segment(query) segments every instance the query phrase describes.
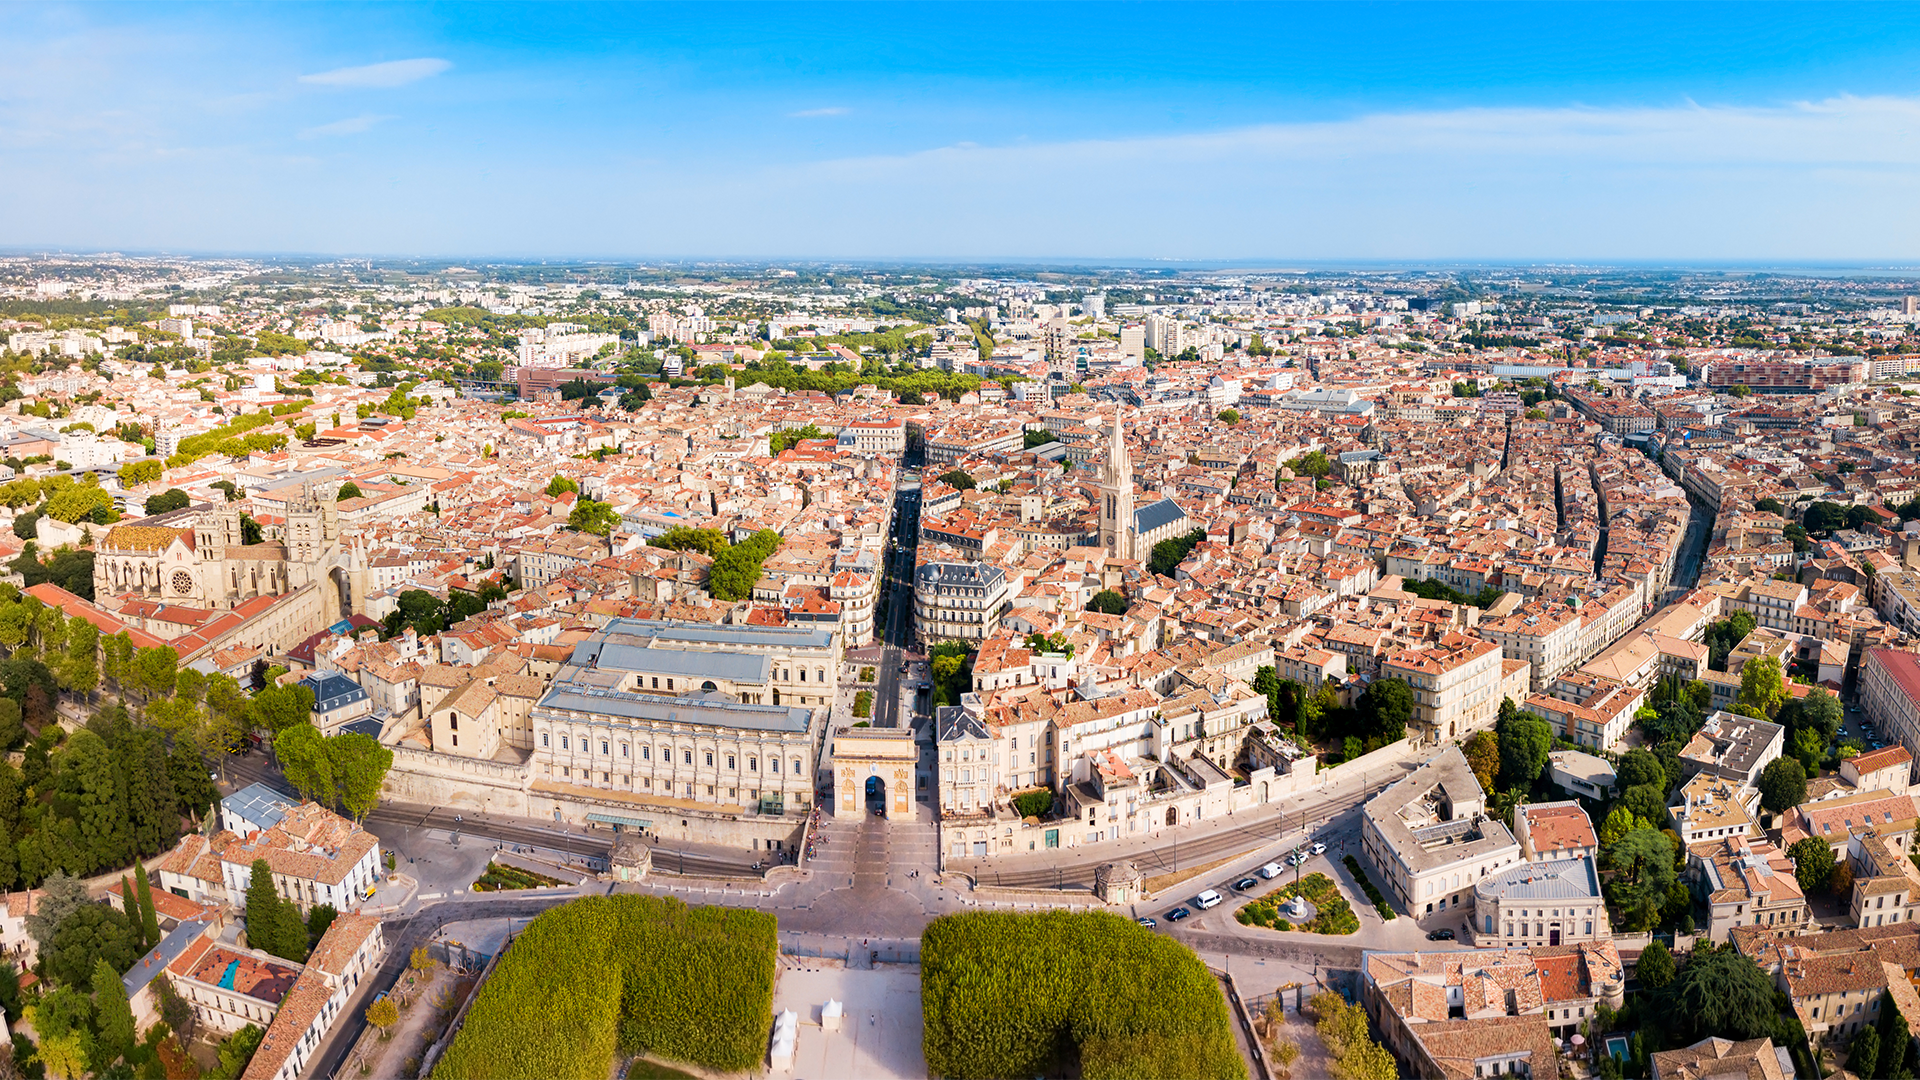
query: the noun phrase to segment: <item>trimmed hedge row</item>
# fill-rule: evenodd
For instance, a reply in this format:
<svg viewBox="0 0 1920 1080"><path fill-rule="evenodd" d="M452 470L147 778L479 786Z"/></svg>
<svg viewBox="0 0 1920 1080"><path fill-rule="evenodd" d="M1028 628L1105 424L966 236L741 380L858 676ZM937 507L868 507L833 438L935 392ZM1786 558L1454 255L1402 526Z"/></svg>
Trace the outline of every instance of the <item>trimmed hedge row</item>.
<svg viewBox="0 0 1920 1080"><path fill-rule="evenodd" d="M605 1080L617 1052L652 1054L726 1072L743 1072L758 1066L767 1045L777 953L776 918L764 912L710 907L692 908L671 897L618 896L584 898L542 914L516 939L483 986L458 1036L434 1070L435 1077L469 1080L539 1076Z"/></svg>
<svg viewBox="0 0 1920 1080"><path fill-rule="evenodd" d="M922 936L923 1051L930 1075L956 1080L999 1080L1010 1077L1077 1074L1088 1080L1244 1080L1246 1072L1232 1035L1225 1000L1212 975L1189 949L1112 913L1005 913L969 912L934 919Z"/></svg>
<svg viewBox="0 0 1920 1080"><path fill-rule="evenodd" d="M1383 895L1372 882L1355 857L1350 854L1344 857L1344 863L1380 914L1384 921L1389 921L1397 917Z"/></svg>

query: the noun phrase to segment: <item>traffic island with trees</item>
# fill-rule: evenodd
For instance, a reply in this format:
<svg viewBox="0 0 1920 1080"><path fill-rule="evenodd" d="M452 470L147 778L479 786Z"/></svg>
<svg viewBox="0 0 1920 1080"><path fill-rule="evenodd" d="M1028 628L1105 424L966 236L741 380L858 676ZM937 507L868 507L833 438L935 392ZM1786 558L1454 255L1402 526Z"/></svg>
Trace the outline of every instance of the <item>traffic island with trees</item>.
<svg viewBox="0 0 1920 1080"><path fill-rule="evenodd" d="M713 907L692 908L673 898L626 895L579 899L537 917L513 942L477 994L460 1032L434 1069L435 1076L459 1080L545 1076L610 1076L617 1054L647 1054L720 1072L744 1072L757 1067L766 1053L778 946L775 916L764 912Z"/></svg>
<svg viewBox="0 0 1920 1080"><path fill-rule="evenodd" d="M1359 921L1348 901L1341 895L1335 882L1325 874L1317 872L1242 906L1235 918L1244 925L1253 925L1281 931L1295 930L1326 935L1348 935L1359 931ZM1284 907L1296 894L1312 905L1313 911L1306 920L1296 925L1289 920Z"/></svg>
<svg viewBox="0 0 1920 1080"><path fill-rule="evenodd" d="M943 916L927 925L921 944L924 1057L930 1074L960 1080L992 1080L1002 1077L1076 1075L1092 1080L1126 1077L1197 1077L1240 1080L1247 1074L1232 1033L1226 1002L1218 982L1189 948L1112 913L968 913Z"/></svg>

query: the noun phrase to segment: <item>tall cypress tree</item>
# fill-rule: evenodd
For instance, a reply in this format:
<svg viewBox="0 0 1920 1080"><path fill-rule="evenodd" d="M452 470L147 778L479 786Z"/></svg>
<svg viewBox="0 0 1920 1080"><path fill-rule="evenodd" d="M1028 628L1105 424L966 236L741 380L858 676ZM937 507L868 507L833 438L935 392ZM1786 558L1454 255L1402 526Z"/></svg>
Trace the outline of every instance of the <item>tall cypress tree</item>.
<svg viewBox="0 0 1920 1080"><path fill-rule="evenodd" d="M103 957L96 961L93 976L93 991L96 1023L99 1030L97 1052L106 1064L131 1052L135 1038L135 1020L120 976Z"/></svg>
<svg viewBox="0 0 1920 1080"><path fill-rule="evenodd" d="M131 880L123 874L122 885L123 909L128 918L132 928L135 948L142 956L155 944L145 939L142 921L139 916L140 911L137 893Z"/></svg>
<svg viewBox="0 0 1920 1080"><path fill-rule="evenodd" d="M135 875L142 929L150 948L158 944L160 939L160 931L149 879L142 864L136 863Z"/></svg>
<svg viewBox="0 0 1920 1080"><path fill-rule="evenodd" d="M280 916L282 901L275 888L270 868L264 859L256 859L252 864L250 881L247 893L246 921L249 944L254 948L279 956L285 956L280 933L283 922Z"/></svg>

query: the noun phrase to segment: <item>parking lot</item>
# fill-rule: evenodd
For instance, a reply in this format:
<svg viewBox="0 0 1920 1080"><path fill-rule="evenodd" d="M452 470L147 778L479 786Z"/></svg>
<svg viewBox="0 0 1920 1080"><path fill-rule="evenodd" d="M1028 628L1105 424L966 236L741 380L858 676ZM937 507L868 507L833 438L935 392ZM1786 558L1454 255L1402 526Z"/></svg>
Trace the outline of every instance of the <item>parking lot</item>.
<svg viewBox="0 0 1920 1080"><path fill-rule="evenodd" d="M1292 845L1285 855L1246 871L1213 880L1214 874L1195 879L1172 891L1184 897L1161 900L1149 906L1154 909L1139 917L1143 925L1173 925L1209 911L1226 911L1228 921L1233 921L1231 913L1246 901L1283 887L1314 872L1331 873L1331 867L1326 865L1327 843L1316 838L1303 838Z"/></svg>

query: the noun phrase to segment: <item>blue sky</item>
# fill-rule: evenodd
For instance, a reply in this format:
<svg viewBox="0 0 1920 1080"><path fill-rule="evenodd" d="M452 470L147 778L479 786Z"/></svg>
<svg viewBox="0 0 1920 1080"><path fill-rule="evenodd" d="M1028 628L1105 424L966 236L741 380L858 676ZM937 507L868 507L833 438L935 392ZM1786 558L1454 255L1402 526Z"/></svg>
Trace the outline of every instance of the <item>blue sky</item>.
<svg viewBox="0 0 1920 1080"><path fill-rule="evenodd" d="M1406 5L460 6L0 6L0 246L96 249L543 257L837 257L959 259L1834 261L1920 262L1920 6L1456 4Z"/></svg>

